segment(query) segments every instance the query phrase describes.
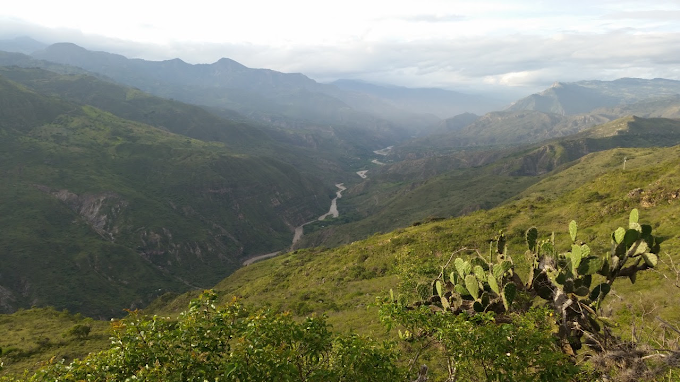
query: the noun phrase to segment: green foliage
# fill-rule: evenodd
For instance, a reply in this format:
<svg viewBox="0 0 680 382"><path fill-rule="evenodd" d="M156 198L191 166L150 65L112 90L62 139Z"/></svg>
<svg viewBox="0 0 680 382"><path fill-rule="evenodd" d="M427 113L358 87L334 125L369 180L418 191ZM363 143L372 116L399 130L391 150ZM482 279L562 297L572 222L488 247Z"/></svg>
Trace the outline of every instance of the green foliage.
<svg viewBox="0 0 680 382"><path fill-rule="evenodd" d="M224 306L215 306L216 294L207 291L200 298L191 302L189 309L175 320L156 316L146 318L133 311L128 318L113 323L114 335L110 349L67 364L58 362L42 369L26 379L30 381L121 381L130 379L148 381L359 381L393 380L400 378L400 369L395 365L396 353L388 344L379 344L358 335L339 336L332 333L324 317L311 317L297 323L289 314L276 313L270 310L249 311L235 300Z"/></svg>
<svg viewBox="0 0 680 382"><path fill-rule="evenodd" d="M434 341L443 348L447 360L449 380L458 380L460 371L467 368L484 371L486 380L569 380L574 377L577 369L569 361L583 345L582 338L595 353L621 351L625 346L606 329L598 311L616 278L629 277L634 282L635 275L656 265L657 255L660 249L659 240L653 236L651 226L638 224L638 210L633 208L629 221L630 227L622 241L618 242L612 233L613 251L603 256L592 255L589 245L577 243L577 223L572 220L569 225L569 236L572 242L570 251L555 255L553 234L550 239L537 241L537 230L531 227L525 235L530 269L528 282L524 284L515 271L514 265L506 247L506 238L502 233L495 237L496 263L491 263L477 256L468 261L459 257L452 259L462 251L454 252L434 282L436 295L409 305L399 301L383 304L381 312L383 321L389 328L395 325L405 328L409 341L421 340L425 345ZM546 300L542 315L555 316L556 332L530 308L532 299L539 296ZM520 339L521 344L532 344L525 349L520 345L514 344L507 348L503 347L504 338L511 342L510 330L520 333L532 322L534 326L522 335L529 337L534 331L536 337ZM534 350L557 361L561 368L548 370L537 368ZM512 305L521 290L524 302ZM601 277L602 281L591 289L594 276ZM516 350L515 362L504 362L515 353L507 349ZM450 273L450 281L444 281L443 275ZM492 338L500 332L500 338Z"/></svg>
<svg viewBox="0 0 680 382"><path fill-rule="evenodd" d="M91 325L81 324L77 324L73 326L65 333L64 332L65 336L71 336L79 339L83 339L87 337L90 333L91 329Z"/></svg>
<svg viewBox="0 0 680 382"><path fill-rule="evenodd" d="M382 304L381 309L381 317L387 327L396 326L404 327L405 331L412 334L408 339L417 353L434 348L442 349L435 358L444 357L435 364L442 364L447 368L448 380L465 381L574 381L580 370L561 352L552 335L552 315L549 309L533 309L523 314L513 314L500 318L491 312L476 314L471 316L466 313L454 314L433 314L425 305L414 309L405 309L405 306L397 304ZM416 365L418 360L415 355L409 364Z"/></svg>

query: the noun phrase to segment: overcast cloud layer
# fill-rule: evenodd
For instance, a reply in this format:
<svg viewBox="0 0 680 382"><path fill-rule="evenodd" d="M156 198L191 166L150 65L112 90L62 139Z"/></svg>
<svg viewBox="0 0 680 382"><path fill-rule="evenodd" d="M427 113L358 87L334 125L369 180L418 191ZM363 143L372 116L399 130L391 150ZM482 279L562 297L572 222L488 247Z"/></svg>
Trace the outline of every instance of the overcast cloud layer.
<svg viewBox="0 0 680 382"><path fill-rule="evenodd" d="M250 0L246 2L216 1L191 1L177 7L174 2L120 0L104 6L91 1L39 1L5 3L0 11L0 39L26 35L46 43L69 41L92 50L102 50L145 59L160 60L178 57L190 63L211 63L222 57L231 58L250 67L268 68L285 72L301 72L319 81L350 78L415 87L434 86L461 90L486 89L497 86L536 91L556 81L575 81L589 79L611 80L622 77L663 78L680 79L680 1L417 1L345 0L338 2L315 0Z"/></svg>

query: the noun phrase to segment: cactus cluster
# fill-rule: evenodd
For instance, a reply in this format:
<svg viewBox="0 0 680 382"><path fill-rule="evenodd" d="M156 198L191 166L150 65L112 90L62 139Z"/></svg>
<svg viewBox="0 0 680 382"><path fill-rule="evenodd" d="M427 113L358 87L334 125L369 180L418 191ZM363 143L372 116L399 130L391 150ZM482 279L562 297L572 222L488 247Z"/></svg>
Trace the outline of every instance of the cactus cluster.
<svg viewBox="0 0 680 382"><path fill-rule="evenodd" d="M578 228L574 220L569 225L569 232L572 244L570 251L558 254L555 250L554 237L537 243L537 233L534 228L529 229L526 234L528 249L527 254L533 264L527 286L528 290L548 301L561 317L560 328L561 337L575 350L581 349L581 337L587 333L591 345L601 347L600 339L604 342L597 312L603 299L609 292L614 281L620 277L628 277L634 283L638 271L657 266L660 240L652 235L652 226L638 224L638 209L633 209L630 214L628 230L620 226L612 235L612 252L601 256L592 254L590 248L577 240ZM593 286L594 279L599 281Z"/></svg>
<svg viewBox="0 0 680 382"><path fill-rule="evenodd" d="M557 252L554 232L548 239L540 240L536 227L528 228L525 237L527 248L526 255L530 265L527 283L522 282L514 270L514 263L507 252L505 235L501 232L491 243L489 259L495 258L495 262L488 261L479 255L468 260L457 258L443 267L439 275L430 285L419 284L416 291L423 301L416 303L430 305L433 310L456 313L466 311L470 313L491 311L502 314L514 308L512 304L518 291L526 292L530 300L536 296L544 298L558 316L559 336L563 341L563 346L575 351L581 348L581 338L586 334L590 346L602 348L607 341L607 330L600 327L601 320L597 313L602 301L610 291L613 283L617 278L628 277L634 283L637 272L657 266L660 240L652 235L652 227L638 223L638 210L634 209L630 212L628 230L620 227L612 234L612 252L601 256L593 253L588 245L578 240L578 227L575 221L570 221L569 228L571 244L567 252Z"/></svg>
<svg viewBox="0 0 680 382"><path fill-rule="evenodd" d="M461 258L455 258L452 267L443 267L439 277L432 282L431 287L421 283L417 287L418 294L429 304L439 307L445 311L456 312L468 311L481 312L489 311L504 312L509 310L516 295L517 289L515 282L514 264L506 252L505 238L502 232L492 243L496 243L496 263L490 262L479 256L472 258L468 261Z"/></svg>
<svg viewBox="0 0 680 382"><path fill-rule="evenodd" d="M587 298L588 305L597 309L602 299L608 292L614 280L619 277L629 277L633 283L638 271L657 266L660 240L652 235L652 226L638 224L638 210L634 209L630 214L628 230L620 226L612 235L612 252L603 256L592 255L587 244L577 243L577 224L573 220L568 227L572 243L570 252L555 254L554 238L537 243L537 230L533 227L527 231L527 244L529 248L527 254L534 264L528 287L530 287L544 275L550 282L534 286L538 295L546 299L551 299L558 292ZM593 277L596 273L604 277L604 281L591 290L590 289Z"/></svg>

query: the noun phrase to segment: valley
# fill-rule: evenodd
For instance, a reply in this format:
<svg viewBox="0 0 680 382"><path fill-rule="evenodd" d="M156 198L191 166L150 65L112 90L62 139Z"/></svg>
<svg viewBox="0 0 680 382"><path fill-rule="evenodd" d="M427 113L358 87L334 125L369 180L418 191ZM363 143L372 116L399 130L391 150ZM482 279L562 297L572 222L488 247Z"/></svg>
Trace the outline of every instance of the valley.
<svg viewBox="0 0 680 382"><path fill-rule="evenodd" d="M337 204L338 199L342 197L342 192L346 189L342 183L339 183L335 185L338 189L336 193L336 197L332 199L330 208L328 212L320 216L315 220L302 224L295 228L294 236L292 240L291 247L295 245L302 237L304 233L304 226L318 221L324 221L328 217L338 218L339 214ZM262 255L254 256L243 261L243 266L247 266L257 261L275 257L285 250L283 250Z"/></svg>
<svg viewBox="0 0 680 382"><path fill-rule="evenodd" d="M150 331L197 323L217 305L236 315L232 324L246 317L293 325L320 317L335 332L354 336L355 348L378 350L377 341L389 340L399 369L420 356L433 367L433 380L445 380L447 366L440 356L444 341L428 347L419 343L438 331L394 323L400 336L385 331L387 309L400 318L422 309L419 325L455 312L515 328L541 306L547 319L532 330L556 337L573 352L565 362L577 368L589 363L597 350L579 353L581 328L560 326L559 314L565 323L569 304L577 306L599 334L646 346L639 354L656 354L649 347L661 340L676 355L678 338L667 339L680 319L676 295L680 242L680 80L625 78L608 81L557 82L542 91L509 103L491 97L436 88L391 86L349 79L321 82L303 74L251 68L226 57L209 64L192 64L179 59L154 61L87 49L72 43L56 43L31 51L0 52L0 330L18 334L0 337L1 381L8 381L50 359L74 360L108 348L107 333L137 340L145 335L124 332L138 324ZM532 283L552 283L551 297L541 304ZM197 302L202 290L213 290L209 302ZM207 363L210 352L187 352ZM613 259L634 264L619 272ZM677 377L677 368L663 364L663 371ZM548 346L562 356L554 340ZM191 333L191 326L174 333Z"/></svg>

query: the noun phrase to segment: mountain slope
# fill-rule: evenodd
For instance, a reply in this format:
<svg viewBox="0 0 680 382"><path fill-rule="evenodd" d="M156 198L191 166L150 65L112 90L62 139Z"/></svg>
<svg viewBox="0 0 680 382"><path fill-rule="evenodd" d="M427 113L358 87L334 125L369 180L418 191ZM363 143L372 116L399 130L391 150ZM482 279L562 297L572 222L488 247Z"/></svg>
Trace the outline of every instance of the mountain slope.
<svg viewBox="0 0 680 382"><path fill-rule="evenodd" d="M634 115L645 118L680 118L680 95L670 95L670 96L650 98L633 103L620 105L609 108L602 108L594 110L593 113L610 116L618 117L628 115Z"/></svg>
<svg viewBox="0 0 680 382"><path fill-rule="evenodd" d="M544 179L528 189L514 200L488 211L479 211L466 216L423 224L373 236L338 248L300 250L241 269L215 286L225 302L236 295L246 304L269 305L301 315L324 312L337 329L376 334L383 333L375 308L369 308L377 295L386 294L389 289L412 286L419 282L429 282L438 272L454 251L463 247L477 248L484 257L489 249L489 240L503 230L508 236L509 252L517 264L524 264L524 233L531 226L539 227L539 238L545 238L555 231L558 247L568 247L571 242L566 227L572 218L578 222L580 235L586 239L593 253L600 254L610 251L611 231L626 223L628 212L633 208L639 208L641 219L654 225L659 235L666 238L662 247L674 261L678 261L680 216L680 168L676 165L680 155L680 146L670 148L616 149L587 155L573 165ZM648 272L637 278L636 284L620 283L616 285L616 297L607 303L624 325L630 325L639 310L654 306L655 313L673 322L680 319L680 313L668 288L674 288L673 279L667 280L658 273ZM150 312L162 314L183 309L190 296L186 295L173 300L157 301ZM675 278L668 263L661 265L657 270ZM415 264L420 269L430 269L428 275L411 271ZM630 158L625 172L620 165L623 157ZM410 284L399 277L411 277Z"/></svg>
<svg viewBox="0 0 680 382"><path fill-rule="evenodd" d="M24 85L40 93L56 96L75 103L94 106L123 118L140 122L199 140L221 142L236 152L272 157L295 166L300 172L322 180L329 185L344 181L343 173L351 169L346 159L366 154L373 143L370 133L358 132L354 128L338 129L328 126L319 126L312 128L297 127L294 132L272 126L258 125L233 112L226 118L221 118L200 107L154 96L136 89L120 85L84 74L60 74L35 68L0 67L0 75ZM348 145L352 134L367 140L360 146Z"/></svg>
<svg viewBox="0 0 680 382"><path fill-rule="evenodd" d="M15 52L26 54L30 54L31 53L45 48L47 45L31 38L26 36L22 36L11 39L6 39L0 40L0 51Z"/></svg>
<svg viewBox="0 0 680 382"><path fill-rule="evenodd" d="M680 118L680 95L672 95L661 97L654 97L645 90L641 90L637 97L642 98L642 100L610 107L597 108L588 113L576 115L562 115L551 112L528 110L505 111L488 113L472 122L463 126L455 119L449 119L441 122L446 126L456 127L451 129L442 128L432 131L431 135L409 141L395 147L391 154L403 158L408 154L422 156L430 156L464 147L526 144L571 135L593 126L626 116L634 115L645 118ZM635 95L628 95L632 100ZM652 98L644 98L647 94Z"/></svg>
<svg viewBox="0 0 680 382"><path fill-rule="evenodd" d="M196 106L152 96L136 89L122 86L83 74L62 74L35 68L0 67L0 76L22 84L41 93L53 95L71 102L94 106L123 118L140 122L193 138L208 141L220 141L235 149L255 146L265 146L269 138L264 132L253 126L240 121L222 119Z"/></svg>
<svg viewBox="0 0 680 382"><path fill-rule="evenodd" d="M456 216L480 209L487 209L502 203L540 180L552 171L559 171L565 166L590 153L623 147L662 147L680 143L680 120L656 118L650 119L627 117L588 129L578 134L514 150L463 151L446 156L402 161L371 170L369 179L347 190L343 197L344 214L355 217L355 222L343 225L337 224L305 237L299 246L336 245L362 238L376 231L386 232L427 218Z"/></svg>
<svg viewBox="0 0 680 382"><path fill-rule="evenodd" d="M466 216L409 227L333 249L307 249L290 253L240 269L216 285L221 303L235 299L247 306L269 306L301 317L315 313L326 315L336 331L366 334L379 339L388 336L380 322L375 302L376 297L386 296L392 288L396 294L410 296L418 283L429 283L441 271L441 267L461 248L477 248L483 257L489 252L489 242L501 229L507 235L509 252L520 272L526 264L524 236L528 227L539 227L539 239L548 238L553 231L558 248L568 248L572 243L566 227L572 218L578 222L579 237L586 239L592 254L601 255L610 251L611 231L627 222L629 210L639 208L642 222L653 224L655 233L666 239L661 243L664 253L655 272L641 272L634 283L619 282L611 292L603 311L610 320L619 324L610 328L625 341L631 334L631 327L646 330L643 313L653 311L654 315L674 323L680 319L674 293L677 270L670 265L678 261L680 216L680 168L676 165L680 155L680 146L670 148L618 149L590 154L571 166L544 179L510 202L488 211L480 211ZM197 295L197 291L178 296L166 294L145 311L149 314L171 315L185 309L187 300ZM26 330L14 317L0 317L13 325L11 330ZM55 315L51 312L32 311L23 316ZM625 171L621 166L621 158L630 158ZM13 344L16 337L2 343ZM50 326L55 318L49 317Z"/></svg>
<svg viewBox="0 0 680 382"><path fill-rule="evenodd" d="M370 97L347 93L333 86L321 84L299 73L282 73L271 70L248 68L230 59L223 58L212 64L191 65L179 59L157 62L126 58L122 56L104 52L92 52L73 44L59 42L33 54L37 58L80 67L109 77L121 83L164 97L216 108L236 110L252 118L265 121L271 118L288 118L299 121L346 126L360 126L366 130L374 130L377 125L386 135L384 144L408 135L404 129L411 124L400 124L386 120L368 112L360 105L377 105L379 101ZM403 115L403 110L390 109Z"/></svg>
<svg viewBox="0 0 680 382"><path fill-rule="evenodd" d="M409 141L395 148L395 154L406 152L415 152L426 156L467 147L502 146L528 144L559 137L571 135L589 127L609 121L609 117L596 114L591 114L572 116L564 116L557 114L530 110L528 111L508 111L490 112L478 118L473 122L463 127L427 136Z"/></svg>
<svg viewBox="0 0 680 382"><path fill-rule="evenodd" d="M217 143L207 143L120 118L90 106L82 106L34 93L0 77L0 173L4 175L0 187L0 246L3 260L0 264L0 306L3 311L34 305L52 305L93 315L121 315L121 308L141 305L163 291L208 286L240 266L243 257L273 251L289 245L294 227L327 210L332 192L317 181L303 176L292 166L271 158L236 154Z"/></svg>
<svg viewBox="0 0 680 382"><path fill-rule="evenodd" d="M671 96L680 93L680 81L669 80L657 78L650 80L634 78L624 78L613 81L582 81L574 83L556 83L550 88L540 93L531 95L516 102L506 110L510 111L531 110L564 115L572 115L588 113L598 108L609 107L637 102L646 99L664 96Z"/></svg>

